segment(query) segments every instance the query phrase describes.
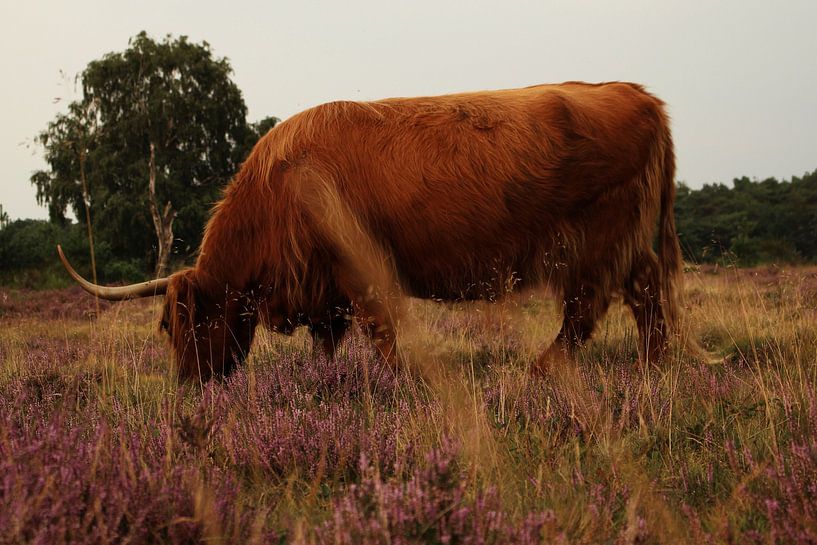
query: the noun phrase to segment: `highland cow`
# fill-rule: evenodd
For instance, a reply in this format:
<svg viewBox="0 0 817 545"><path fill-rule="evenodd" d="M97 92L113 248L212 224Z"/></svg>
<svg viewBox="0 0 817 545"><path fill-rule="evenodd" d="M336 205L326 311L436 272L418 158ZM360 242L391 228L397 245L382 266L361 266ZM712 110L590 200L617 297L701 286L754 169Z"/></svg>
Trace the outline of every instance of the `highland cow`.
<svg viewBox="0 0 817 545"><path fill-rule="evenodd" d="M556 340L540 360L540 365L587 342L615 294L622 294L638 324L640 358L654 362L662 357L676 314L682 261L673 217L674 151L664 104L635 83L569 83L519 89L361 102L334 102L311 108L279 124L260 139L212 211L195 266L141 285L109 288L87 283L61 258L73 277L88 291L110 300L166 294L161 328L169 333L180 378L185 379L228 375L247 354L258 324L289 334L297 326L308 325L317 344L332 354L355 316L387 360L395 360L396 322L385 299L393 281L405 295L438 300L499 299L512 288L547 286L561 296L565 316Z"/></svg>

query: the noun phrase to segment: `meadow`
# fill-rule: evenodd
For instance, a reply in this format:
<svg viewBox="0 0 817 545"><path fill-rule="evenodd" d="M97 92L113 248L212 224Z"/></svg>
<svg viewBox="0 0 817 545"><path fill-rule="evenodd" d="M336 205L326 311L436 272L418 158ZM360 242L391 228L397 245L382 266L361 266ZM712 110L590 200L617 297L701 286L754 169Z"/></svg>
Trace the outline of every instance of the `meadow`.
<svg viewBox="0 0 817 545"><path fill-rule="evenodd" d="M98 304L79 290L30 291L0 288L0 543L330 543L358 545L416 543L512 544L555 543L816 543L817 532L817 268L706 268L685 273L685 320L667 361L646 367L637 363L635 325L626 309L616 302L574 367L535 377L527 368L557 332L560 320L558 304L541 293L516 294L500 304L409 302L404 340L414 364L394 371L379 362L367 340L355 331L332 361L315 352L305 331L289 337L264 332L256 341L247 365L225 382L179 386L168 371L170 354L157 326L160 300ZM691 336L711 352L709 358L694 357L681 346Z"/></svg>

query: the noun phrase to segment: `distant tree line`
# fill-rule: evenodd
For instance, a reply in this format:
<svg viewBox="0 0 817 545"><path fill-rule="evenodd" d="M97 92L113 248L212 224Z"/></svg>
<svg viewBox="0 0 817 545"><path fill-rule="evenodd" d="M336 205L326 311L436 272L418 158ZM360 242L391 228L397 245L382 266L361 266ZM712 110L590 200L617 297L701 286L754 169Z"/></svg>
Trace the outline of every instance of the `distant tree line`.
<svg viewBox="0 0 817 545"><path fill-rule="evenodd" d="M699 263L723 262L747 266L762 263L817 263L817 170L786 182L771 178L761 181L752 181L745 177L733 180L732 188L722 184L709 184L693 190L684 184L678 185L675 213L682 248L687 261ZM25 219L5 223L0 229L0 281L13 282L25 270L24 283L40 282L48 270L53 277L65 279L56 261L54 243L60 242L84 274L90 274L89 247L86 233L81 223ZM134 261L128 253L119 253L118 249L103 239L96 243L99 278L107 281L136 280L150 276L152 269L143 261Z"/></svg>
<svg viewBox="0 0 817 545"><path fill-rule="evenodd" d="M734 179L731 188L723 184L708 184L694 191L684 184L679 185L675 206L675 214L683 251L687 260L697 262L716 262L724 260L741 265L754 265L760 263L817 263L817 170L799 177L794 177L789 181L779 181L775 178L753 181L745 177Z"/></svg>

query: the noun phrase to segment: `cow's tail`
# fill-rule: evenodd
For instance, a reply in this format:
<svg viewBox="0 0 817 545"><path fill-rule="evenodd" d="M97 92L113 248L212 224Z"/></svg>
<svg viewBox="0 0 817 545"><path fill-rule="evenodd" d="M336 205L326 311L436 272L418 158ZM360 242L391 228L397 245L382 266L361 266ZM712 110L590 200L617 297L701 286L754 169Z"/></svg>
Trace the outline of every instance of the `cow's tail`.
<svg viewBox="0 0 817 545"><path fill-rule="evenodd" d="M677 329L681 304L682 274L683 263L679 239L677 234L673 208L675 197L675 160L672 139L667 123L660 139L659 147L661 169L660 192L659 240L658 244L663 304L662 304L664 320L670 332Z"/></svg>

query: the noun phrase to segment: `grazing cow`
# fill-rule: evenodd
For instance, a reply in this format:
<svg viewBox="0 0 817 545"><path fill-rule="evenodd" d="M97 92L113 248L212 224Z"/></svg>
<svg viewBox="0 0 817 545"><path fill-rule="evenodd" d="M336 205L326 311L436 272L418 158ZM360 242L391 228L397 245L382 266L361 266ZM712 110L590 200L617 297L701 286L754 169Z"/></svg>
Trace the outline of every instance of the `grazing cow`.
<svg viewBox="0 0 817 545"><path fill-rule="evenodd" d="M195 266L141 285L109 288L90 284L76 274L59 251L68 272L88 291L110 299L166 294L161 328L169 333L181 379L228 375L247 354L258 323L287 334L299 325L308 325L316 342L331 354L346 332L351 314L357 318L388 360L395 356L395 325L370 273L378 268L366 260L381 260L408 296L441 300L495 299L510 286L549 286L563 297L564 317L558 337L543 359L573 350L588 340L614 295L621 293L633 312L638 327L640 358L655 361L662 357L676 313L682 260L673 217L675 155L663 103L635 83L567 83L519 89L361 102L334 102L308 109L273 128L257 144L213 210ZM659 258L652 249L656 237Z"/></svg>

